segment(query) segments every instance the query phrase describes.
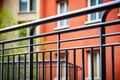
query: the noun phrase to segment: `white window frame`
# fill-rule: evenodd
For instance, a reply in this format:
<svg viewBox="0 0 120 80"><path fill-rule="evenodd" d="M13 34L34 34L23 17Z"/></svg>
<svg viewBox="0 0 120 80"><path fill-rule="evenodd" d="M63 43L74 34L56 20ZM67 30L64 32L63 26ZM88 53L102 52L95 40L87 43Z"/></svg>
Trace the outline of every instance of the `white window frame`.
<svg viewBox="0 0 120 80"><path fill-rule="evenodd" d="M99 51L93 51L93 54L97 54L97 77L94 77L95 80L100 80L100 66L99 68L100 64L100 56ZM89 52L88 55L88 78L87 76L86 80L91 80L91 56Z"/></svg>
<svg viewBox="0 0 120 80"><path fill-rule="evenodd" d="M66 0L64 1L62 1L58 2L57 9L58 9L57 12L58 15L61 15L60 11L60 7L61 5L59 4L64 3L65 7L64 8L64 13L61 14L63 14L67 12L68 12L68 1ZM68 19L66 19L65 18L64 23L66 25L60 26L60 22L64 20L61 20L57 22L57 28L56 26L55 31L57 29L61 29L69 27L68 26Z"/></svg>
<svg viewBox="0 0 120 80"><path fill-rule="evenodd" d="M66 80L66 68L64 67L64 73L65 74L64 77L60 77L61 80ZM67 68L68 68L68 80L69 80L69 63ZM54 80L58 80L58 74L57 74L57 77L56 78L54 78ZM57 66L57 73L58 73L58 66ZM62 66L65 66L65 63ZM60 73L60 76L61 76L61 73ZM62 67L60 66L60 67Z"/></svg>
<svg viewBox="0 0 120 80"><path fill-rule="evenodd" d="M118 17L120 17L120 9L119 7Z"/></svg>
<svg viewBox="0 0 120 80"><path fill-rule="evenodd" d="M19 10L19 12L35 12L37 10L30 10L30 0L27 0L27 10L25 11L20 11L20 9ZM21 0L19 2L19 8L20 8L20 2Z"/></svg>
<svg viewBox="0 0 120 80"><path fill-rule="evenodd" d="M88 20L89 21L85 22L85 24L89 24L96 23L100 22L101 19L99 19L99 12L96 12L96 19L95 20L91 20L91 14L88 14ZM91 0L88 0L88 7L91 7ZM96 0L96 5L99 5L99 0Z"/></svg>

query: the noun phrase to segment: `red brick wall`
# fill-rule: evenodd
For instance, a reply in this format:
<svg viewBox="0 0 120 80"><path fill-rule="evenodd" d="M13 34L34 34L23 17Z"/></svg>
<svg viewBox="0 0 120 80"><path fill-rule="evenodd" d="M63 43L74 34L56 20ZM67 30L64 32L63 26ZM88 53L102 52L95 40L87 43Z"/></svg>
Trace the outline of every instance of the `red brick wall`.
<svg viewBox="0 0 120 80"><path fill-rule="evenodd" d="M53 16L57 14L57 4L56 0L41 0L41 3L40 8L41 6L40 18L43 18ZM61 37L62 40L67 39L79 37L83 37L93 35L98 35L99 33L99 29L97 28L98 29L93 29L81 31L69 33L67 34L63 34ZM96 45L99 44L99 39L90 39L88 40L77 41L70 43L65 43L61 44L61 48L73 47L82 46ZM69 6L69 11L71 11L84 8L87 7L88 0L68 0ZM87 20L87 15L83 15L85 16L81 16L69 19L69 28L76 27L83 25L85 25L85 23ZM120 80L119 73L120 75L120 61L119 63L120 55L119 57L120 52L119 47L116 47L115 50L115 78L116 80ZM111 54L110 54L111 52L109 47L108 46L106 53L106 57L107 55L106 59L107 63L106 67L107 73L107 80L111 80ZM55 26L56 28L57 24L56 22L51 22L53 23L44 24L46 25L41 25L41 29L40 32L43 33L55 31ZM107 21L112 20L118 19L118 9L113 9L115 10L112 10L109 14L107 18ZM107 27L106 29L106 33L120 32L120 25L114 25L116 26ZM116 43L120 42L120 36L116 36L114 37L107 37L106 40L107 43ZM91 50L90 49L86 49L88 50L85 50L85 67L86 65L85 70L85 75L87 78L88 74L88 66L87 68L88 62L88 58L87 51ZM49 41L53 41L57 40L57 36L52 36L50 37L46 37L45 36L44 41L49 42ZM82 59L81 54L76 54L77 65L80 66L82 65L81 59L81 57ZM69 62L74 62L72 61L73 59L73 54L69 54ZM48 45L53 47L51 49L57 48L56 47L56 45ZM104 0L104 2L113 1L111 0ZM78 74L81 75L81 71L78 71ZM69 51L69 53L72 53L72 51ZM78 53L81 53L81 51L78 51ZM78 78L81 78L81 76L79 77L78 75Z"/></svg>

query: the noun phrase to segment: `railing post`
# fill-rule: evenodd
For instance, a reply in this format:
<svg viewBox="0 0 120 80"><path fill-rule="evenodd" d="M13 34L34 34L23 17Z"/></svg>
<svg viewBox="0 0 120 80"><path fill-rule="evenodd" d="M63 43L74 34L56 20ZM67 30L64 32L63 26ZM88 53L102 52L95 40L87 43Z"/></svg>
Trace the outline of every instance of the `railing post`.
<svg viewBox="0 0 120 80"><path fill-rule="evenodd" d="M68 66L69 68L68 63L68 50L66 50L65 53L65 72L66 76L65 74L66 79L64 80L68 80L69 79L68 76Z"/></svg>
<svg viewBox="0 0 120 80"><path fill-rule="evenodd" d="M4 68L3 70L4 59L4 55L3 57L4 53L4 43L2 43L2 47L1 56L1 80L5 79L4 78L3 74Z"/></svg>
<svg viewBox="0 0 120 80"><path fill-rule="evenodd" d="M60 77L60 72L61 74L60 67L60 34L58 32L57 41L57 77L58 79L56 80L61 80Z"/></svg>
<svg viewBox="0 0 120 80"><path fill-rule="evenodd" d="M101 64L100 69L100 75L101 73L100 77L101 75L101 80L106 80L106 60L105 49L106 48L102 45L105 44L105 37L104 37L101 35L105 33L105 28L104 27L100 27L100 66Z"/></svg>
<svg viewBox="0 0 120 80"><path fill-rule="evenodd" d="M32 37L29 41L29 61L30 59L29 66L29 80L33 80L33 52L32 54L33 50L33 45L32 47L33 42L33 38ZM35 30L37 26L36 25L30 29L30 35L29 33L30 36L34 35Z"/></svg>
<svg viewBox="0 0 120 80"><path fill-rule="evenodd" d="M7 64L8 62L7 67L7 80L9 80L9 76L10 72L9 65L10 57L8 56Z"/></svg>
<svg viewBox="0 0 120 80"><path fill-rule="evenodd" d="M45 52L43 52L42 55L42 80L46 79L45 78Z"/></svg>
<svg viewBox="0 0 120 80"><path fill-rule="evenodd" d="M105 41L105 37L102 35L105 34L105 26L101 26L100 29L100 64L101 64L100 68L100 72L101 80L106 80L106 51L105 46L102 45L106 43ZM102 24L102 22L106 22L106 20L108 13L113 9L109 9L105 11L102 17L101 22Z"/></svg>
<svg viewBox="0 0 120 80"><path fill-rule="evenodd" d="M93 54L93 48L91 48L90 53L90 59L91 57L90 62L92 63L90 63L91 75L91 80L94 80L94 67L93 56L94 52Z"/></svg>
<svg viewBox="0 0 120 80"><path fill-rule="evenodd" d="M114 57L114 46L111 46L111 51L112 57L111 55L112 65L112 80L115 80L115 69L114 68L116 67L114 66L115 64L114 60L115 62Z"/></svg>
<svg viewBox="0 0 120 80"><path fill-rule="evenodd" d="M33 42L33 38L32 37L29 41L29 80L33 80L33 52L32 54L33 50L33 45L32 47ZM29 33L30 36L34 35L35 30L37 26L35 24L35 26L29 29L30 31L30 35Z"/></svg>
<svg viewBox="0 0 120 80"><path fill-rule="evenodd" d="M52 80L52 72L53 74L52 69L52 51L50 51L50 80Z"/></svg>
<svg viewBox="0 0 120 80"><path fill-rule="evenodd" d="M73 79L76 80L77 79L76 76L76 49L74 49L73 52Z"/></svg>
<svg viewBox="0 0 120 80"><path fill-rule="evenodd" d="M33 80L33 52L32 54L33 50L33 46L30 44L33 44L33 39L30 39L29 42L29 80Z"/></svg>
<svg viewBox="0 0 120 80"><path fill-rule="evenodd" d="M30 39L29 40L29 80L33 80L33 52L32 54L33 50L33 45L32 47L33 42L33 38L32 38ZM30 34L28 35L32 36L34 33L36 26L34 26L34 27L30 29Z"/></svg>

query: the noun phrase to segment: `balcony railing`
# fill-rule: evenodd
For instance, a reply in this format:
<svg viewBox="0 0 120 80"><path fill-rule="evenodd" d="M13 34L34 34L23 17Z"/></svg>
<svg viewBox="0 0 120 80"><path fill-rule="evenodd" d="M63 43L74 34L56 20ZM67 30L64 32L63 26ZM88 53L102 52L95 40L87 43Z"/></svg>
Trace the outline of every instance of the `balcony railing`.
<svg viewBox="0 0 120 80"><path fill-rule="evenodd" d="M116 75L120 72L116 72L115 67L115 59L116 55L120 53L119 51L120 43L116 41L114 41L111 43L107 42L107 40L115 37L119 38L120 32L106 33L107 29L105 28L114 27L113 25L119 26L120 22L120 19L105 22L109 12L115 8L116 8L120 7L120 1L112 1L114 2L110 2L91 7L78 10L69 12L61 15L57 15L50 17L49 17L18 25L9 27L8 28L0 29L0 34L2 34L25 28L29 28L31 29L30 34L29 36L23 37L7 40L0 41L0 60L1 58L0 67L0 80L56 80L54 79L61 80L83 80L87 79L88 76L90 80L94 80L96 75L95 76L96 72L94 70L95 66L94 65L95 63L93 58L94 56L94 50L95 50L99 51L100 55L99 74L99 79L101 80L105 80L109 77L113 80L118 79L120 79L119 75ZM100 12L98 11L104 11L104 13L100 23L93 24L76 27L50 32L34 35L33 36L36 26L43 25L48 23L70 18L81 16L96 12ZM72 35L73 37L68 38L70 37L66 36L71 34L89 31L93 31L91 30L96 29L99 31L98 34L92 34L85 36L80 36L80 37ZM109 70L111 74L111 76L110 77L109 75L106 69L107 69L108 59L107 61L108 53L112 55L110 59L111 66L111 70ZM87 68L86 61L87 60L88 60L86 56L86 52L90 53L90 74ZM21 43L23 42L21 41L25 41L28 42L24 45L18 46L7 46L8 44ZM84 43L90 40L91 40L96 44L81 45L81 43ZM34 43L37 42L35 39L41 40L39 39L43 38L47 40L44 42L40 41L39 43ZM55 38L51 40L53 41L46 39L50 39L51 38ZM66 37L63 39L64 35ZM97 43L93 41L98 41ZM46 46L50 48L45 48ZM89 74L91 75L89 77L88 74ZM16 49L17 52L15 52ZM13 53L14 50L15 53ZM113 16L115 15L110 15ZM72 44L74 45L69 45Z"/></svg>

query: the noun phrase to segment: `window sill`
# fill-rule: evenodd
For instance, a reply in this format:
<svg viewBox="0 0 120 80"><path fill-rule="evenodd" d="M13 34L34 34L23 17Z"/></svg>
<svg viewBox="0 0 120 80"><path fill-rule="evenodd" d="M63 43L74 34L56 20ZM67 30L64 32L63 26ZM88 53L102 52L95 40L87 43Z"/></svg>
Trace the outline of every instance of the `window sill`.
<svg viewBox="0 0 120 80"><path fill-rule="evenodd" d="M56 27L55 26L54 30L60 30L65 29L70 27L67 25L66 26Z"/></svg>
<svg viewBox="0 0 120 80"><path fill-rule="evenodd" d="M95 77L94 80L101 80L100 77ZM92 78L89 77L85 78L85 80L92 80L90 79Z"/></svg>
<svg viewBox="0 0 120 80"><path fill-rule="evenodd" d="M101 20L99 18L99 20L87 21L85 23L86 25L91 24L100 23Z"/></svg>
<svg viewBox="0 0 120 80"><path fill-rule="evenodd" d="M25 14L36 13L36 11L32 11L28 12L17 12L20 14Z"/></svg>

